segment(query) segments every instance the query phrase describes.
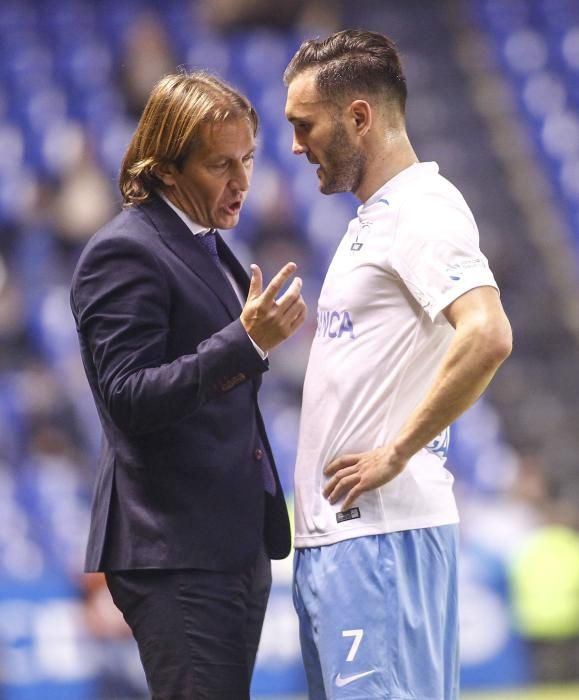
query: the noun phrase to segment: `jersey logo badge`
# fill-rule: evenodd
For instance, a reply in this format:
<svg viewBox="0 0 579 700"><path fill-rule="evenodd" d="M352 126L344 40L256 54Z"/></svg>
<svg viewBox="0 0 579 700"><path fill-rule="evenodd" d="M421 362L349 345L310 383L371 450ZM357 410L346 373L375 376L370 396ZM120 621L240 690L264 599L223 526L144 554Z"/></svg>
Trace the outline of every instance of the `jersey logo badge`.
<svg viewBox="0 0 579 700"><path fill-rule="evenodd" d="M351 242L350 251L355 252L359 252L362 248L364 244L366 238L370 231L371 226L370 222L363 222L359 230L356 234L355 242Z"/></svg>
<svg viewBox="0 0 579 700"><path fill-rule="evenodd" d="M340 523L354 519L357 519L361 517L360 509L357 507L353 507L346 511L337 512L336 517L337 523Z"/></svg>
<svg viewBox="0 0 579 700"><path fill-rule="evenodd" d="M337 675L335 681L335 685L338 687L343 687L355 681L372 674L376 672L376 669L364 672L350 675L346 676Z"/></svg>
<svg viewBox="0 0 579 700"><path fill-rule="evenodd" d="M448 455L450 440L450 430L448 427L444 430L429 443L425 447L426 450L444 460Z"/></svg>

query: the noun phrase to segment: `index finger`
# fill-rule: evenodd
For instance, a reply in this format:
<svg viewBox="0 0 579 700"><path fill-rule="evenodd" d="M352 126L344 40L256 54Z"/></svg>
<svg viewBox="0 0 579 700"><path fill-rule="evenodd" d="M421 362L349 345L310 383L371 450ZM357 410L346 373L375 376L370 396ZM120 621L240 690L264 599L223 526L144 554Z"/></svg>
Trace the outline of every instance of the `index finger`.
<svg viewBox="0 0 579 700"><path fill-rule="evenodd" d="M358 497L363 493L364 493L365 489L358 484L352 488L346 496L341 506L342 511L347 511L355 502Z"/></svg>
<svg viewBox="0 0 579 700"><path fill-rule="evenodd" d="M297 269L297 265L293 262L288 262L272 279L262 294L262 298L266 301L273 302L276 296L284 284Z"/></svg>
<svg viewBox="0 0 579 700"><path fill-rule="evenodd" d="M350 454L348 455L343 455L337 458L324 468L324 474L327 476L331 476L342 468L354 465L358 460L359 455Z"/></svg>

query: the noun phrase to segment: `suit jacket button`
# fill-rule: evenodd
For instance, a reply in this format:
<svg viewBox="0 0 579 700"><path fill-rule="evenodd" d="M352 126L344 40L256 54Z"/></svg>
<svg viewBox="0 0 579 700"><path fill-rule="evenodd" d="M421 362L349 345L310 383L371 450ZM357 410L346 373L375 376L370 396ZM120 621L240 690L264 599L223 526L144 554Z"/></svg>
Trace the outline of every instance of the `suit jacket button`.
<svg viewBox="0 0 579 700"><path fill-rule="evenodd" d="M254 456L257 460L261 460L263 456L263 452L261 448L256 448L254 451Z"/></svg>

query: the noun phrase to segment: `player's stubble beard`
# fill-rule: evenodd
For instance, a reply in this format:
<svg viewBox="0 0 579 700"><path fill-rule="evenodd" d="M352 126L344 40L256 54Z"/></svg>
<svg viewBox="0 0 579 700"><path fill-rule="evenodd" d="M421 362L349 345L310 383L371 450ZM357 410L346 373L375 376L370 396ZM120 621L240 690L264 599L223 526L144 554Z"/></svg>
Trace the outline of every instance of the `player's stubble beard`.
<svg viewBox="0 0 579 700"><path fill-rule="evenodd" d="M323 166L324 180L320 182L320 191L324 194L331 194L341 192L355 192L359 187L363 177L366 162L366 158L362 151L351 142L345 127L340 121L335 120L329 144L325 150L325 162Z"/></svg>

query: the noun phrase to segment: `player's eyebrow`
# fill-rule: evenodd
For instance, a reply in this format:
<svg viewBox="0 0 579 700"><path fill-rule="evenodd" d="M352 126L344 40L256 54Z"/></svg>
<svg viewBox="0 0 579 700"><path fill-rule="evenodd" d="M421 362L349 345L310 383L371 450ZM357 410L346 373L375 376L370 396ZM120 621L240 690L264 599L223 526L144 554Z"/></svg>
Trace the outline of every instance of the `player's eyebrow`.
<svg viewBox="0 0 579 700"><path fill-rule="evenodd" d="M311 115L306 106L303 112L299 112L296 114L293 110L289 111L286 111L285 115L289 122L293 123L297 121L306 121L311 119Z"/></svg>

